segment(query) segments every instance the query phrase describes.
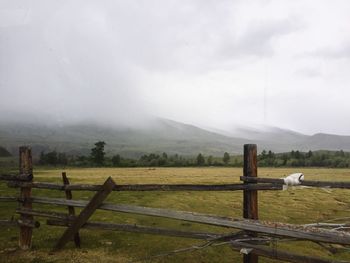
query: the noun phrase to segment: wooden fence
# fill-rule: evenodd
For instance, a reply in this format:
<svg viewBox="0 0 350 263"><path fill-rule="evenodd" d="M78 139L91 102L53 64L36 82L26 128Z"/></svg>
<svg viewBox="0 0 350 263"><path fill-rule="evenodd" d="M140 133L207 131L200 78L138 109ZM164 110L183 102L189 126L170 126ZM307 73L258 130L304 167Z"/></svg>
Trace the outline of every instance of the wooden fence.
<svg viewBox="0 0 350 263"><path fill-rule="evenodd" d="M323 244L337 244L345 246L350 246L350 233L343 231L336 231L325 228L321 225L304 226L273 222L259 221L258 210L258 191L265 190L282 190L284 183L283 179L257 178L257 146L252 144L246 144L244 148L244 161L243 174L240 178L243 183L235 184L202 185L198 184L150 184L116 185L112 178L108 178L103 185L81 184L71 184L66 174L62 173L63 184L39 182L34 182L31 152L29 147L20 147L19 152L20 167L18 175L0 175L0 180L6 180L8 187L19 188L20 192L19 196L0 196L0 201L11 202L19 202L19 207L15 210L20 216L18 220L0 220L0 226L19 226L19 247L24 250L31 249L33 228L41 227L39 222L35 221L35 217L41 217L48 218L47 224L66 227L65 232L55 245L54 250L62 249L68 241L74 240L76 247L80 247L79 228L112 230L200 239L207 240L211 242L227 241L232 248L245 253L243 257L243 262L248 263L258 262L258 256L262 256L290 262L338 262L325 259L278 250L268 245L273 241L282 238L291 238L297 240L306 240ZM220 216L137 206L106 203L104 201L112 191L236 191L243 190L243 219L234 219ZM240 230L229 234L210 233L186 231L138 225L120 224L88 221L96 209L168 218L224 227ZM39 197L32 196L32 188L65 191L66 199ZM335 182L303 181L302 185L314 187L325 187L350 189L350 182ZM68 213L60 213L33 209L32 203L49 204L68 207ZM72 190L77 191L92 191L96 192L90 201L72 200ZM83 208L79 214L75 215L75 207Z"/></svg>

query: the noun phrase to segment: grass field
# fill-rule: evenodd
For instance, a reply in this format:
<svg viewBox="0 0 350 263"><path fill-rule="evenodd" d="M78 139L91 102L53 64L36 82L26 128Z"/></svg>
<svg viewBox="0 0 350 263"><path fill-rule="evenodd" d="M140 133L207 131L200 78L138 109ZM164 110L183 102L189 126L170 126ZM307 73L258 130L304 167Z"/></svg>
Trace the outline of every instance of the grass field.
<svg viewBox="0 0 350 263"><path fill-rule="evenodd" d="M41 224L40 228L34 230L33 243L33 248L31 252L23 252L15 250L18 240L18 229L0 228L0 262L130 262L134 261L143 262L241 262L241 255L231 250L229 246L210 247L197 251L156 258L152 256L177 249L203 243L197 240L122 232L81 230L82 250L75 249L72 241L61 252L49 253L51 249L64 230L63 228L47 226L44 219L38 218ZM259 219L301 224L315 222L323 222L337 218L350 217L350 190L332 190L326 189L298 188L285 191L271 191L259 192ZM117 169L107 168L91 169L65 169L72 183L103 183L108 176L112 176L117 184L150 183L200 183L205 184L218 183L231 183L238 182L243 169L233 168L147 168ZM185 192L114 192L108 197L107 202L130 204L220 215L238 218L242 218L242 191L228 192ZM229 229L181 221L159 218L101 211L97 211L91 220L121 223L137 224L173 228L178 229L211 232L230 233ZM275 244L276 247L287 250L291 250L310 255L350 261L350 250L333 255L316 244L309 242L285 242ZM321 180L350 181L350 169L321 169L301 168L306 180ZM45 181L61 183L61 175L62 169L34 169L35 181ZM259 177L278 178L299 170L289 169L259 168ZM0 203L0 219L9 219L18 205L14 203ZM64 192L33 189L33 195L64 198ZM0 188L0 195L18 195L18 189L10 189L2 182ZM73 192L73 198L88 200L92 196L92 192ZM66 211L65 207L56 207L34 204L37 209L49 208L55 211ZM272 260L261 258L259 262L278 262Z"/></svg>

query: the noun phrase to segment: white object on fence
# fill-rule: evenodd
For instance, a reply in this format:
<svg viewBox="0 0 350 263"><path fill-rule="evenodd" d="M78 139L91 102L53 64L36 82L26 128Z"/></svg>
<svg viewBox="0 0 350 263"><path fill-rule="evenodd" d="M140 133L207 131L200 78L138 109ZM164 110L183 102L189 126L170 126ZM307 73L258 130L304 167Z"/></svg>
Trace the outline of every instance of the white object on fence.
<svg viewBox="0 0 350 263"><path fill-rule="evenodd" d="M303 173L293 173L284 178L280 178L284 180L284 183L283 190L285 190L289 187L287 186L295 186L300 185L303 180L304 180L304 176Z"/></svg>
<svg viewBox="0 0 350 263"><path fill-rule="evenodd" d="M300 185L303 180L304 180L304 176L303 173L294 173L287 176L288 177L283 178L285 186L286 185L294 186L296 185Z"/></svg>
<svg viewBox="0 0 350 263"><path fill-rule="evenodd" d="M247 255L254 249L251 248L243 248L240 250L240 254L243 254Z"/></svg>

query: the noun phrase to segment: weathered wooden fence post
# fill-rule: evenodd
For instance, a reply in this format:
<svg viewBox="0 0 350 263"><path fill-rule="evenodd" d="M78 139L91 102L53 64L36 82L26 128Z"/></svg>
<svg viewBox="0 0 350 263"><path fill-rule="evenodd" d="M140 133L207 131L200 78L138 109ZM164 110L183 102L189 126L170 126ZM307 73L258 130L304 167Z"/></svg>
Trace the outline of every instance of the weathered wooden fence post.
<svg viewBox="0 0 350 263"><path fill-rule="evenodd" d="M257 145L253 144L244 144L244 160L243 175L247 177L257 177ZM258 220L258 197L257 190L243 190L243 217L247 219L251 219ZM254 254L248 254L243 256L243 263L258 263L258 256ZM244 182L244 184L249 184L249 182Z"/></svg>
<svg viewBox="0 0 350 263"><path fill-rule="evenodd" d="M32 157L30 148L25 146L19 147L19 171L20 175L24 175L28 176L28 181L32 181L33 176ZM19 243L19 247L24 250L30 249L32 241L32 228L27 226L22 225L20 226ZM20 187L20 199L24 201L19 205L25 209L32 209L32 203L29 199L31 198L31 187ZM33 215L21 214L20 219L23 222L33 222Z"/></svg>
<svg viewBox="0 0 350 263"><path fill-rule="evenodd" d="M81 247L80 236L78 231L74 236L74 242L76 247L79 248ZM62 172L62 177L64 186L66 186L70 184L69 180L66 174L66 172ZM68 211L69 215L74 216L75 216L75 210L74 206L68 206ZM67 200L71 200L72 198L72 194L71 190L65 190L66 198Z"/></svg>

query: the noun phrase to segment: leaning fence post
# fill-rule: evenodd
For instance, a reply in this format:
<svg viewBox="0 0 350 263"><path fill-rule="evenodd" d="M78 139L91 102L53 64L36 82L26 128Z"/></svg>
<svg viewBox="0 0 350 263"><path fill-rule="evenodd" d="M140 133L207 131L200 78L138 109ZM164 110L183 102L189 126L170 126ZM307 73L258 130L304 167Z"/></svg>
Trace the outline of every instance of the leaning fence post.
<svg viewBox="0 0 350 263"><path fill-rule="evenodd" d="M79 230L87 221L95 211L102 203L113 189L115 187L115 183L111 177L109 177L102 186L100 190L95 194L88 204L87 204L76 218L66 230L53 249L56 250L61 249L68 241L74 237L74 236Z"/></svg>
<svg viewBox="0 0 350 263"><path fill-rule="evenodd" d="M32 181L33 176L32 175L33 171L31 149L25 146L19 147L19 171L20 175L24 175L28 176L28 181ZM32 241L32 228L27 226L22 225L20 226L19 243L19 247L24 250L30 249ZM26 186L20 188L20 200L23 202L19 205L25 209L32 209L32 204L30 199L31 197L31 187ZM21 214L20 219L22 222L29 221L33 221L33 216L31 215Z"/></svg>
<svg viewBox="0 0 350 263"><path fill-rule="evenodd" d="M80 236L78 231L74 236L74 242L76 247L79 248L80 248ZM66 174L66 172L62 172L62 178L64 186L66 186L70 184L69 180ZM67 190L66 188L65 193L67 201L72 199L72 194L71 190ZM68 206L68 211L69 215L74 216L75 216L75 210L74 206Z"/></svg>
<svg viewBox="0 0 350 263"><path fill-rule="evenodd" d="M244 160L243 175L246 177L257 177L257 145L253 144L244 144ZM243 190L243 217L247 219L251 219L258 220L258 197L257 190ZM258 256L252 253L243 256L243 263L258 263ZM248 182L244 182L244 184L249 184Z"/></svg>

